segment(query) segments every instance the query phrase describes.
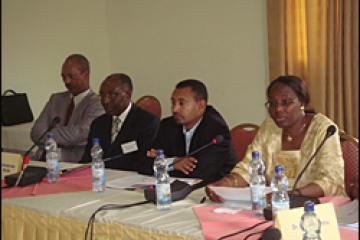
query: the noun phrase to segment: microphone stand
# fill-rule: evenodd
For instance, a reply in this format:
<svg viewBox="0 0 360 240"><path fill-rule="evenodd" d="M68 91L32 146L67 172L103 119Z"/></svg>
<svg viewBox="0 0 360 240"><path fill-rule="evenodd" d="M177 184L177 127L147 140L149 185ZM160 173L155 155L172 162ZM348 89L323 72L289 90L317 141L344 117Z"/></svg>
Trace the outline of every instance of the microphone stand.
<svg viewBox="0 0 360 240"><path fill-rule="evenodd" d="M212 139L212 141L204 145L188 154L184 157L182 157L176 161L174 159L174 162L169 165L169 168L173 167L176 163L180 162L183 159L187 157L192 156L201 151L205 149L210 146L219 144L223 142L224 141L224 137L222 135L218 135Z"/></svg>
<svg viewBox="0 0 360 240"><path fill-rule="evenodd" d="M34 143L25 153L22 158L23 158L23 165L22 170L19 175L14 186L17 187L21 180L25 170L30 160L28 156L32 150L46 134L48 132L54 128L60 121L60 118L58 117L54 117L51 123L47 129L43 133Z"/></svg>

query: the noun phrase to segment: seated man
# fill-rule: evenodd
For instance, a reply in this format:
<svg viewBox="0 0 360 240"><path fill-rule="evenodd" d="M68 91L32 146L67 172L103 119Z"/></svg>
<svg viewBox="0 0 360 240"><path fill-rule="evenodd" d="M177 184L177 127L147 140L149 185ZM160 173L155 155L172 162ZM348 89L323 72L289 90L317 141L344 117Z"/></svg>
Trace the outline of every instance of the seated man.
<svg viewBox="0 0 360 240"><path fill-rule="evenodd" d="M119 169L123 170L136 171L139 159L146 157L146 152L152 144L158 130L160 120L152 114L136 106L131 101L133 87L130 77L124 74L119 73L108 76L102 83L100 89L101 102L104 108L106 113L95 119L91 125L86 149L81 162L91 162L90 152L93 138L99 138L100 144L103 150L103 158L114 157L105 163L106 168Z"/></svg>
<svg viewBox="0 0 360 240"><path fill-rule="evenodd" d="M219 113L211 106L207 106L208 94L205 86L201 81L189 79L179 82L174 90L171 98L172 104L172 112L173 116L163 119L160 124L160 128L154 146L157 149L163 149L165 156L170 157L169 164L173 162L174 169L170 169L170 176L181 177L199 178L208 181L214 181L226 175L232 169L235 164L235 156L231 147L229 129L225 121ZM147 159L139 170L140 173L153 174L153 159ZM192 155L192 152L211 142L217 135L221 135L224 139L221 143L210 146ZM155 157L155 149L152 149L147 155L151 157Z"/></svg>
<svg viewBox="0 0 360 240"><path fill-rule="evenodd" d="M66 87L68 91L52 94L50 98L31 130L31 139L39 145L38 160L45 160L44 147L46 136L41 139L39 139L46 130L53 122L56 117L60 118L60 122L50 131L54 133L54 137L61 151L61 160L69 162L78 162L82 157L87 140L90 124L95 118L104 113L104 110L96 93L89 88L89 82L90 66L88 60L83 56L79 54L73 54L66 58L62 66L62 71L61 75Z"/></svg>

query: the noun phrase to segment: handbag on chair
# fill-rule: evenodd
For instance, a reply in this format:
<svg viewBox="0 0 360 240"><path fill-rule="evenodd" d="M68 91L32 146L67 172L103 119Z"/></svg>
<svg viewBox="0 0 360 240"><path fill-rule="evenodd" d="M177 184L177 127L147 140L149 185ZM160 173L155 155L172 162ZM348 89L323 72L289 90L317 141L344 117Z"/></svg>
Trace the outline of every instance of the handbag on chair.
<svg viewBox="0 0 360 240"><path fill-rule="evenodd" d="M1 124L4 126L9 126L23 123L32 122L33 120L33 116L26 93L16 93L14 90L8 89L3 94L1 97L1 109L2 113L1 120Z"/></svg>

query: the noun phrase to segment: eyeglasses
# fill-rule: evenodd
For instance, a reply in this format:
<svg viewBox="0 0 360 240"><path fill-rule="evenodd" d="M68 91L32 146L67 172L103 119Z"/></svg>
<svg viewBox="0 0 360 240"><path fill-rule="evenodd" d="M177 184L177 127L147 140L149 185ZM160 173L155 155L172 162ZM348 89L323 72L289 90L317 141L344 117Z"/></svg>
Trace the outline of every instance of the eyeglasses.
<svg viewBox="0 0 360 240"><path fill-rule="evenodd" d="M283 99L282 101L278 102L267 101L265 104L265 107L269 109L274 109L278 107L288 108L288 107L294 103L295 103L295 99Z"/></svg>

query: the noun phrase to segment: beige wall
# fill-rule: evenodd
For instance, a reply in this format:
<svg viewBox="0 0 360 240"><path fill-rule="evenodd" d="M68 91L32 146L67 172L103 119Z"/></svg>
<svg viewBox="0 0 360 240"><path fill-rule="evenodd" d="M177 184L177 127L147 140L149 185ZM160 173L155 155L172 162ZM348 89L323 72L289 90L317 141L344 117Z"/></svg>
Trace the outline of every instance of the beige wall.
<svg viewBox="0 0 360 240"><path fill-rule="evenodd" d="M94 89L98 92L98 86L105 76L112 72L125 72L133 78L135 88L133 100L145 94L157 95L162 103L164 115L170 115L170 96L176 82L188 78L196 78L204 81L207 85L210 97L209 102L223 114L231 127L240 122L250 122L261 123L266 114L264 104L268 72L267 63L266 0L171 0L109 0L105 1L93 0L67 0L59 1L37 0L4 0L3 5L2 37L3 63L2 81L3 89L12 88L29 94L32 108L37 117L51 92L64 89L60 76L60 67L65 57L71 53L78 52L85 54L92 63L92 82Z"/></svg>
<svg viewBox="0 0 360 240"><path fill-rule="evenodd" d="M27 92L30 98L30 103L35 116L38 116L52 92L65 90L61 77L61 66L65 58L72 53L81 53L87 56L90 61L92 69L91 82L95 89L98 90L98 83L110 70L110 64L106 9L106 2L97 0L63 0L59 1L51 0L3 0L2 5L2 90L10 88L20 92Z"/></svg>

